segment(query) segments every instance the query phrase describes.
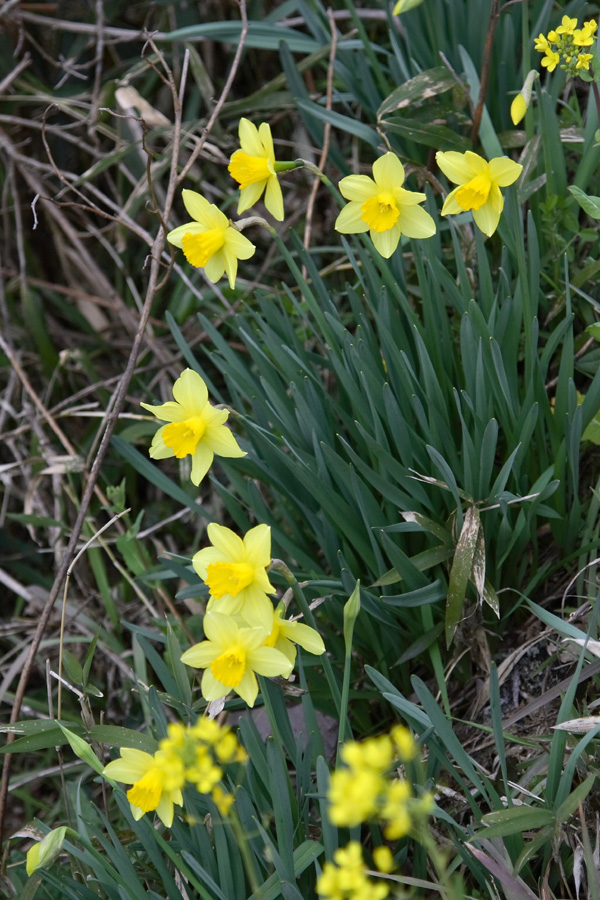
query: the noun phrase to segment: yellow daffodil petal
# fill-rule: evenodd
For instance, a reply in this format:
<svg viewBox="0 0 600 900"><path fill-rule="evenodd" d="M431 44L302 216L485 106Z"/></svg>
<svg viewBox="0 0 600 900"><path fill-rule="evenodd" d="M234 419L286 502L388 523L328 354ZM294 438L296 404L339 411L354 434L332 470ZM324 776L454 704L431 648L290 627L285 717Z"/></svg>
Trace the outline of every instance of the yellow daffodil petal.
<svg viewBox="0 0 600 900"><path fill-rule="evenodd" d="M363 217L363 212L360 202L351 201L341 210L335 222L334 229L343 234L363 233L369 230L369 226Z"/></svg>
<svg viewBox="0 0 600 900"><path fill-rule="evenodd" d="M266 186L264 202L266 208L276 220L283 221L284 217L284 210L282 190L277 177L274 175L268 179Z"/></svg>
<svg viewBox="0 0 600 900"><path fill-rule="evenodd" d="M425 210L417 206L406 205L401 207L398 221L398 225L402 233L410 238L421 239L425 239L430 237L436 233L436 226L434 221L430 214Z"/></svg>
<svg viewBox="0 0 600 900"><path fill-rule="evenodd" d="M505 187L514 183L519 177L522 171L523 166L506 157L499 157L491 160L489 164L490 175L494 183L499 187Z"/></svg>
<svg viewBox="0 0 600 900"><path fill-rule="evenodd" d="M401 235L400 228L397 226L389 230L381 233L371 230L370 235L373 241L375 247L382 257L389 258L396 251Z"/></svg>
<svg viewBox="0 0 600 900"><path fill-rule="evenodd" d="M211 205L209 201L202 195L197 192L187 189L182 189L182 196L183 202L187 212L192 218L198 222L202 222L209 210Z"/></svg>
<svg viewBox="0 0 600 900"><path fill-rule="evenodd" d="M436 154L436 161L440 169L449 180L457 184L461 184L471 179L475 173L466 158L466 154L455 151L450 151L444 152L438 151Z"/></svg>
<svg viewBox="0 0 600 900"><path fill-rule="evenodd" d="M491 204L487 204L478 210L473 210L473 217L480 230L489 237L494 233L498 225L500 217L500 212L494 209Z"/></svg>
<svg viewBox="0 0 600 900"><path fill-rule="evenodd" d="M246 118L242 117L239 122L238 133L242 150L246 153L253 156L260 156L264 154L265 149L256 125ZM270 135L270 128L267 124L267 126Z"/></svg>
<svg viewBox="0 0 600 900"><path fill-rule="evenodd" d="M210 641L206 640L194 645L183 653L181 657L181 661L190 666L196 668L205 668L219 655L220 651L216 645Z"/></svg>
<svg viewBox="0 0 600 900"><path fill-rule="evenodd" d="M174 383L172 390L175 401L188 412L188 418L191 412L198 410L203 412L204 407L208 401L208 391L205 383L201 376L194 370L187 368Z"/></svg>
<svg viewBox="0 0 600 900"><path fill-rule="evenodd" d="M399 158L393 152L388 152L373 162L373 177L375 182L379 188L389 189L392 184L396 187L401 187L404 182L405 176L405 170Z"/></svg>
<svg viewBox="0 0 600 900"><path fill-rule="evenodd" d="M213 463L214 455L213 451L204 443L199 443L196 448L192 457L192 466L190 475L190 479L195 486L199 486L202 480L205 476Z"/></svg>
<svg viewBox="0 0 600 900"><path fill-rule="evenodd" d="M256 568L269 566L271 562L271 527L265 524L261 524L249 529L243 539L244 552L247 560Z"/></svg>
<svg viewBox="0 0 600 900"><path fill-rule="evenodd" d="M376 194L378 189L373 179L365 175L350 175L341 179L338 186L341 194L347 200L361 203L368 199Z"/></svg>
<svg viewBox="0 0 600 900"><path fill-rule="evenodd" d="M232 561L236 561L244 558L245 550L243 540L234 532L230 529L217 523L210 523L207 528L207 536L214 548L215 548L227 558Z"/></svg>

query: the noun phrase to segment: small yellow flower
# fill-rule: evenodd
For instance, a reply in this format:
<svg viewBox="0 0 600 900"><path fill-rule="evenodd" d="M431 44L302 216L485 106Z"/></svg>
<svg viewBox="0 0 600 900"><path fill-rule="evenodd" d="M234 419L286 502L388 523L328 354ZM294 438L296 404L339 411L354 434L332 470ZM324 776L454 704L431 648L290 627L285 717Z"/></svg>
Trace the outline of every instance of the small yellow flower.
<svg viewBox="0 0 600 900"><path fill-rule="evenodd" d="M394 861L392 853L389 847L383 845L373 849L373 856L377 869L381 872L387 874L391 873L394 868Z"/></svg>
<svg viewBox="0 0 600 900"><path fill-rule="evenodd" d="M409 784L401 779L393 782L388 786L380 815L387 823L384 833L387 840L397 840L409 833L411 826L411 817L407 802L411 799L411 790Z"/></svg>
<svg viewBox="0 0 600 900"><path fill-rule="evenodd" d="M319 655L325 652L325 646L321 637L316 630L300 622L283 619L284 608L280 607L273 611L273 620L271 632L265 642L265 646L271 646L283 653L293 665L297 654L295 644L299 645L309 653Z"/></svg>
<svg viewBox="0 0 600 900"><path fill-rule="evenodd" d="M233 617L209 610L204 618L204 631L207 639L193 646L180 657L184 663L193 667L205 669L202 681L202 694L206 700L213 701L225 697L233 690L252 708L259 691L255 673L269 677L279 676L290 677L293 666L283 654L273 648L264 646L267 633L263 627L249 628L240 627Z"/></svg>
<svg viewBox="0 0 600 900"><path fill-rule="evenodd" d="M355 841L349 843L346 847L336 850L333 857L334 862L326 862L317 884L317 890L319 897L323 900L384 900L389 892L389 887L385 882L381 881L376 882L368 878L366 865L363 860L361 845Z"/></svg>
<svg viewBox="0 0 600 900"><path fill-rule="evenodd" d="M561 25L556 28L556 35L573 35L575 30L577 26L577 18L571 18L565 15L562 19Z"/></svg>
<svg viewBox="0 0 600 900"><path fill-rule="evenodd" d="M553 72L558 64L560 63L560 54L549 47L545 50L545 55L541 62L542 66L546 67L549 72Z"/></svg>
<svg viewBox="0 0 600 900"><path fill-rule="evenodd" d="M264 203L267 209L277 220L282 221L284 217L284 212L282 192L276 173L276 163L270 125L262 122L258 128L246 118L240 118L239 135L241 148L232 155L228 169L231 175L240 185L240 197L237 210L239 215L254 205L265 191Z"/></svg>
<svg viewBox="0 0 600 900"><path fill-rule="evenodd" d="M576 29L573 34L573 40L576 46L581 47L590 47L595 39L595 35L598 26L596 20L591 20L584 23L581 29Z"/></svg>
<svg viewBox="0 0 600 900"><path fill-rule="evenodd" d="M585 53L581 53L577 55L576 69L584 69L589 70L590 64L593 58L593 54Z"/></svg>
<svg viewBox="0 0 600 900"><path fill-rule="evenodd" d="M543 33L539 33L541 34L535 40L534 46L536 51L545 53L549 46L547 37Z"/></svg>
<svg viewBox="0 0 600 900"><path fill-rule="evenodd" d="M442 210L442 215L455 214L465 211L471 210L476 224L485 235L491 236L497 228L504 203L500 188L510 185L516 181L522 170L522 166L505 157L495 158L488 162L480 156L470 151L463 153L453 151L445 152L437 151L436 160L440 168L447 178L459 186L450 192L445 201Z"/></svg>
<svg viewBox="0 0 600 900"><path fill-rule="evenodd" d="M273 624L273 604L266 594L275 594L275 589L269 580L267 571L271 563L271 531L269 526L262 524L250 529L242 539L230 529L212 522L206 530L212 545L197 552L192 561L195 570L209 588L211 597L207 610L232 615L239 614L249 625L263 627L266 635L270 634Z"/></svg>
<svg viewBox="0 0 600 900"><path fill-rule="evenodd" d="M426 200L425 194L405 190L402 186L405 178L404 167L396 155L389 151L373 163L373 178L365 175L350 175L340 181L339 188L344 198L350 201L341 211L335 223L335 229L342 234L369 232L377 251L385 258L389 258L396 250L402 234L412 238L429 238L437 231L431 216L418 205Z"/></svg>
<svg viewBox="0 0 600 900"><path fill-rule="evenodd" d="M187 368L176 381L173 387L174 400L157 406L141 403L142 407L154 414L157 418L170 423L161 427L154 436L149 453L152 459L163 459L172 457L183 458L188 455L192 455L191 482L198 486L213 462L214 455L230 458L245 456L232 433L224 424L228 418L229 411L216 409L209 403L206 384L199 374Z"/></svg>
<svg viewBox="0 0 600 900"><path fill-rule="evenodd" d="M386 782L381 773L366 767L361 769L351 768L339 768L332 773L330 785L327 794L330 821L335 825L353 827L374 817L377 811L380 799L385 790Z"/></svg>
<svg viewBox="0 0 600 900"><path fill-rule="evenodd" d="M221 816L225 818L229 813L235 799L234 795L225 791L218 785L212 790L212 799L216 806Z"/></svg>
<svg viewBox="0 0 600 900"><path fill-rule="evenodd" d="M155 811L166 827L171 827L174 816L174 805L183 805L182 787L185 781L181 770L175 773L164 770L155 756L137 749L124 747L120 749L121 757L108 763L103 770L104 775L114 780L133 785L127 794L134 820L138 820L147 812ZM167 788L165 783L171 775L171 786Z"/></svg>
<svg viewBox="0 0 600 900"><path fill-rule="evenodd" d="M182 190L182 196L186 210L194 221L179 226L168 233L167 240L176 247L182 249L187 260L193 267L204 268L207 279L215 284L225 272L228 276L230 287L234 289L239 259L246 260L253 256L256 247L232 225L230 221L219 209L200 194L190 190Z"/></svg>

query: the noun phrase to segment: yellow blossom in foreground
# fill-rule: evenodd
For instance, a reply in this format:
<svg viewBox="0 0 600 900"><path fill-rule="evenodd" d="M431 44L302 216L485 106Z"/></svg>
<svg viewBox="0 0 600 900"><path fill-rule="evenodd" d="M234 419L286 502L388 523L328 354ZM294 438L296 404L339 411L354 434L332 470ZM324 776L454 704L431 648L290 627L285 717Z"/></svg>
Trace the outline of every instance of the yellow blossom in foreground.
<svg viewBox="0 0 600 900"><path fill-rule="evenodd" d="M160 428L154 436L149 453L152 459L192 456L191 482L198 486L210 467L215 455L232 458L245 456L232 433L224 424L228 418L229 411L216 409L209 403L206 384L199 374L187 368L176 381L173 387L174 400L157 406L141 403L143 407L168 424Z"/></svg>
<svg viewBox="0 0 600 900"><path fill-rule="evenodd" d="M486 236L491 236L497 228L504 203L500 188L510 185L516 181L522 170L522 166L505 157L497 157L488 162L480 156L470 151L463 153L454 151L444 152L437 151L436 160L440 168L447 178L458 185L447 197L442 208L442 215L455 214L471 210L476 224Z"/></svg>
<svg viewBox="0 0 600 900"><path fill-rule="evenodd" d="M225 272L228 276L230 287L234 289L239 259L246 260L253 256L256 247L232 225L230 221L218 208L199 193L189 190L182 190L182 196L187 212L194 221L181 225L169 232L166 239L173 245L183 250L186 259L192 266L204 269L207 278L213 283L219 280Z"/></svg>
<svg viewBox="0 0 600 900"><path fill-rule="evenodd" d="M182 788L185 782L182 768L178 766L176 771L165 771L157 761L156 756L137 749L124 747L120 749L121 757L112 761L104 768L103 774L111 779L133 785L127 794L134 820L138 820L147 812L155 811L165 826L171 827L174 816L174 805L183 805ZM170 782L169 788L165 785L166 780Z"/></svg>
<svg viewBox="0 0 600 900"><path fill-rule="evenodd" d="M284 609L280 607L273 611L273 619L271 633L265 641L265 646L271 646L283 653L293 666L294 665L297 653L295 643L310 653L320 655L325 652L325 646L321 637L316 630L300 622L283 619Z"/></svg>
<svg viewBox="0 0 600 900"><path fill-rule="evenodd" d="M270 125L262 122L258 128L246 118L240 118L239 135L241 148L232 155L228 169L231 175L239 184L241 189L237 213L241 213L253 206L265 192L264 202L267 209L277 220L282 221L284 217L283 197L276 172L276 163Z"/></svg>
<svg viewBox="0 0 600 900"><path fill-rule="evenodd" d="M381 774L369 768L360 769L340 768L332 773L330 785L327 795L329 806L328 814L331 822L335 825L353 827L374 817L377 811L386 786L385 780Z"/></svg>
<svg viewBox="0 0 600 900"><path fill-rule="evenodd" d="M212 545L197 552L192 561L195 570L209 588L211 598L207 610L232 615L238 614L250 625L264 628L266 635L270 634L273 624L273 605L267 594L275 594L275 589L269 580L267 571L271 563L271 531L269 526L262 524L250 529L242 539L230 529L212 522L206 530Z"/></svg>
<svg viewBox="0 0 600 900"><path fill-rule="evenodd" d="M412 238L429 238L437 231L433 219L419 204L426 200L425 194L405 190L402 186L405 178L404 167L396 155L389 151L373 163L373 178L365 175L350 175L340 181L339 188L344 198L350 201L341 211L335 223L335 229L342 234L369 232L376 250L385 258L389 258L396 250L402 234Z"/></svg>
<svg viewBox="0 0 600 900"><path fill-rule="evenodd" d="M271 647L263 646L268 633L263 627L249 628L240 627L233 617L209 610L204 618L204 630L207 640L200 642L184 652L181 658L184 663L193 667L205 669L202 681L202 694L206 700L213 701L225 697L233 690L252 708L259 691L255 673L269 677L279 676L290 677L293 666L283 654Z"/></svg>
<svg viewBox="0 0 600 900"><path fill-rule="evenodd" d="M375 882L367 877L367 868L363 860L361 845L355 841L349 843L346 847L336 850L333 857L334 862L326 862L317 884L317 890L319 897L323 900L383 900L387 897L389 890L388 884L382 881Z"/></svg>

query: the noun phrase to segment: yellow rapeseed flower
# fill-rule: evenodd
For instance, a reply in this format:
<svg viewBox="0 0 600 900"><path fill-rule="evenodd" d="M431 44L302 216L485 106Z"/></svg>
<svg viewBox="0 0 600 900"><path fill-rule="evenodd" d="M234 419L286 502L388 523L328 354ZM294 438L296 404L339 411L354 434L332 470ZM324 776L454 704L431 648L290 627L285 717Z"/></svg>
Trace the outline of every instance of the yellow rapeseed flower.
<svg viewBox="0 0 600 900"><path fill-rule="evenodd" d="M598 26L596 20L591 20L584 23L581 29L576 29L573 33L573 40L575 45L579 47L590 47L593 43Z"/></svg>
<svg viewBox="0 0 600 900"><path fill-rule="evenodd" d="M277 176L277 166L269 123L261 123L258 128L246 118L240 118L239 135L241 148L232 155L228 169L231 175L240 185L240 197L237 210L239 215L254 205L265 192L264 202L267 209L277 220L282 221L284 217L284 212L282 192Z"/></svg>
<svg viewBox="0 0 600 900"><path fill-rule="evenodd" d="M405 177L404 167L396 155L389 151L373 163L373 178L365 175L350 175L340 181L339 188L344 198L350 201L341 211L335 223L335 229L342 234L369 232L377 251L385 258L389 258L396 250L402 234L412 238L429 238L435 233L436 227L432 217L418 205L426 200L425 194L406 190L402 187Z"/></svg>
<svg viewBox="0 0 600 900"><path fill-rule="evenodd" d="M267 594L275 594L275 589L269 580L267 572L271 562L271 531L269 526L262 524L250 529L242 539L230 529L212 522L206 530L212 545L197 552L192 561L195 570L209 588L210 594L208 610L231 615L239 614L250 626L261 626L267 635L271 633L273 622L273 605Z"/></svg>
<svg viewBox="0 0 600 900"><path fill-rule="evenodd" d="M225 697L232 691L238 694L251 708L254 704L259 691L255 673L269 677L279 676L290 677L293 666L283 654L271 647L263 646L268 633L263 627L251 628L240 627L233 617L209 610L204 618L204 631L207 639L193 646L180 657L184 663L193 667L205 669L202 681L202 694L206 700L213 701Z"/></svg>
<svg viewBox="0 0 600 900"><path fill-rule="evenodd" d="M557 35L573 35L575 30L577 26L577 18L571 18L565 15L562 19L561 23L562 24L555 29Z"/></svg>
<svg viewBox="0 0 600 900"><path fill-rule="evenodd" d="M187 368L173 385L174 400L157 406L141 403L143 407L168 424L161 427L154 436L149 453L152 459L192 456L191 482L198 486L210 467L215 455L232 458L245 456L232 433L224 424L228 418L229 411L216 409L209 403L206 384L199 374Z"/></svg>
<svg viewBox="0 0 600 900"><path fill-rule="evenodd" d="M218 208L199 193L189 190L182 190L182 196L187 212L194 221L179 226L168 233L167 240L176 247L182 249L187 260L194 267L203 268L209 281L216 283L226 273L229 280L230 288L234 289L239 259L246 260L253 256L256 248L230 221Z"/></svg>
<svg viewBox="0 0 600 900"><path fill-rule="evenodd" d="M576 58L576 69L584 69L589 70L591 62L593 58L593 54L585 53L579 53Z"/></svg>
<svg viewBox="0 0 600 900"><path fill-rule="evenodd" d="M114 780L133 785L127 794L134 820L138 820L147 812L155 811L165 826L171 827L174 816L174 805L183 805L182 788L184 784L183 768L178 765L176 770L169 770L162 767L160 757L157 762L156 756L137 749L123 747L120 751L121 757L108 763L103 770L103 774ZM165 785L169 781L169 788Z"/></svg>
<svg viewBox="0 0 600 900"><path fill-rule="evenodd" d="M522 166L505 157L497 157L488 162L477 154L470 151L463 153L454 151L444 152L437 151L436 160L440 168L447 178L459 186L448 194L442 209L442 215L455 214L471 210L476 224L486 236L491 236L497 228L504 203L500 188L510 185L516 181L522 170Z"/></svg>
<svg viewBox="0 0 600 900"><path fill-rule="evenodd" d="M558 52L554 51L551 47L546 47L545 55L541 62L542 66L546 67L549 72L553 72L557 66L560 62L560 56Z"/></svg>
<svg viewBox="0 0 600 900"><path fill-rule="evenodd" d="M331 822L338 826L353 827L374 817L379 807L381 797L384 793L386 786L385 780L381 773L367 767L360 769L343 767L335 770L332 774L327 796L329 805L328 814Z"/></svg>
<svg viewBox="0 0 600 900"><path fill-rule="evenodd" d="M389 892L389 887L384 881L375 882L367 877L367 868L363 860L361 844L353 840L344 848L337 849L333 856L333 862L326 861L317 884L317 890L319 897L323 900L384 900Z"/></svg>

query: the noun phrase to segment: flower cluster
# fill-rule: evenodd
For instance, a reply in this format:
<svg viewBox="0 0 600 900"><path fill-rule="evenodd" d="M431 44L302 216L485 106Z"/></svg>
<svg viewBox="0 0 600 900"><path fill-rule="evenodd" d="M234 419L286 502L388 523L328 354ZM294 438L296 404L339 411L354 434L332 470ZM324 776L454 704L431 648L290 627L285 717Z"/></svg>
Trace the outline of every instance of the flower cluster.
<svg viewBox="0 0 600 900"><path fill-rule="evenodd" d="M242 539L227 527L212 523L206 529L212 546L200 550L193 558L193 567L209 588L210 595L204 622L205 640L193 646L182 655L182 661L192 667L205 669L202 681L202 695L210 702L225 697L233 690L250 706L254 705L258 692L256 675L289 677L295 663L297 643L312 654L321 655L326 649L317 631L301 623L285 620L282 605L275 609L268 595L276 593L267 576L271 562L271 533L268 525L259 525L250 529Z"/></svg>
<svg viewBox="0 0 600 900"><path fill-rule="evenodd" d="M182 789L187 784L192 784L200 793L210 794L221 814L226 816L234 800L233 795L225 791L220 784L224 774L222 766L235 762L245 762L246 754L229 728L220 726L215 720L202 719L195 725L186 727L180 724L169 724L167 737L160 742L157 752L153 754L134 748L121 748L120 757L107 764L103 771L104 776L133 786L126 792L133 816L137 821L147 812L155 811L165 826L171 827L174 816L174 807L183 805Z"/></svg>
<svg viewBox="0 0 600 900"><path fill-rule="evenodd" d="M434 218L420 206L426 199L426 194L404 189L405 171L400 159L393 152L387 152L373 163L373 175L348 175L339 182L340 193L348 202L337 217L335 228L341 234L369 233L376 250L386 259L396 251L402 235L410 238L427 239L436 233ZM184 204L193 221L180 225L166 235L169 242L182 249L188 262L195 267L203 268L208 279L214 283L226 272L231 288L235 286L238 260L251 258L256 248L239 230L252 220L234 224L213 204L196 192L183 190ZM258 127L243 117L239 124L240 148L231 155L228 171L240 187L238 215L251 207L264 195L265 207L278 222L284 219L283 197L277 174L301 166L303 161L276 161L270 126L264 122ZM483 177L482 185L465 205L445 202L442 215L486 207L474 220L488 237L496 229L502 207L502 198L497 188L513 184L522 168L505 157L494 159L490 163L473 153L437 153L438 157L464 157L472 179L476 174ZM564 17L562 25L548 36L555 35L566 48L568 40L576 46L587 47L594 41L595 22L586 22L582 29L564 32L565 22L577 24L577 20ZM573 65L588 68L591 55L579 53ZM493 167L517 173L509 180L494 173ZM540 41L549 41L540 35L536 43L537 49L542 49ZM555 63L543 62L552 71L558 61L558 55ZM480 162L475 173L473 157Z"/></svg>
<svg viewBox="0 0 600 900"><path fill-rule="evenodd" d="M326 862L318 880L317 889L319 896L323 900L382 900L388 896L389 888L385 882L376 882L369 878L363 858L361 845L354 840L344 848L337 849L333 856L333 862ZM374 853L375 862L379 870L387 873L390 869L384 864L381 868L379 864L380 854ZM382 847L377 850L387 850Z"/></svg>
<svg viewBox="0 0 600 900"><path fill-rule="evenodd" d="M341 757L344 766L333 772L327 796L329 807L329 818L334 825L353 827L370 820L379 819L385 823L384 834L387 839L396 840L408 834L414 820L419 820L432 809L432 797L427 793L418 798L413 797L410 785L402 778L390 780L388 773L394 764L408 762L416 753L416 746L409 731L401 726L396 726L389 735L369 739L361 743L351 741L342 746Z"/></svg>
<svg viewBox="0 0 600 900"><path fill-rule="evenodd" d="M597 23L593 20L585 21L582 27L578 28L578 20L565 15L562 19L561 25L549 32L547 36L542 33L535 40L535 49L539 52L544 54L541 64L551 72L558 66L566 71L568 77L574 77L582 70L589 70L593 57L593 53L588 52L596 40Z"/></svg>

